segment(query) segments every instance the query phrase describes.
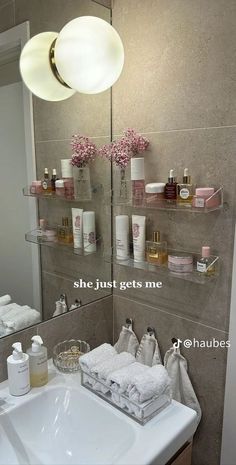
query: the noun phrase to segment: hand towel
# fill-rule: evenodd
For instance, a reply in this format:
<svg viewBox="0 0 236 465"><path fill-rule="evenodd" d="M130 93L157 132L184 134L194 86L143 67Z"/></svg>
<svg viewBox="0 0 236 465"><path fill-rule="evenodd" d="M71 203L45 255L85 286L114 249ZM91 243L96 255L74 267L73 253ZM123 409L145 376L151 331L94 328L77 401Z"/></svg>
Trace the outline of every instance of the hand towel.
<svg viewBox="0 0 236 465"><path fill-rule="evenodd" d="M99 363L91 369L91 373L96 376L100 379L104 381L109 385L112 383L108 380L108 378L109 374L116 370L121 368L125 366L128 366L135 362L135 357L129 353L125 352L122 352L122 353L114 355L113 357L100 363Z"/></svg>
<svg viewBox="0 0 236 465"><path fill-rule="evenodd" d="M8 313L12 310L18 305L14 303L11 303L3 306L0 306L0 321L2 317L2 316L6 315Z"/></svg>
<svg viewBox="0 0 236 465"><path fill-rule="evenodd" d="M108 382L111 382L111 386L114 391L119 393L120 394L125 393L126 389L127 391L128 386L132 381L134 377L135 376L139 375L147 371L148 367L140 363L136 362L135 362L130 365L122 368L111 373L108 377Z"/></svg>
<svg viewBox="0 0 236 465"><path fill-rule="evenodd" d="M153 366L158 364L162 364L161 356L158 343L157 340L154 335L146 334L142 337L142 338L136 357L137 361L144 364L144 365Z"/></svg>
<svg viewBox="0 0 236 465"><path fill-rule="evenodd" d="M200 422L202 413L201 412L201 408L195 393L190 379L187 370L187 363L186 359L182 356L179 349L173 347L166 352L164 359L165 366L169 375L171 382L172 395L173 399L191 408L196 411L197 415L197 419L198 423Z"/></svg>
<svg viewBox="0 0 236 465"><path fill-rule="evenodd" d="M118 354L119 353L124 352L128 352L135 356L138 348L139 344L138 340L135 334L131 328L126 328L128 327L123 326L118 340L114 346Z"/></svg>
<svg viewBox="0 0 236 465"><path fill-rule="evenodd" d="M0 299L0 306L4 306L9 304L11 301L11 296L9 295L3 295L5 296L1 296Z"/></svg>
<svg viewBox="0 0 236 465"><path fill-rule="evenodd" d="M38 311L27 306L22 306L21 308L21 312L16 313L12 316L11 312L4 317L4 321L3 323L6 328L9 332L12 331L17 331L38 323L41 321L40 313Z"/></svg>
<svg viewBox="0 0 236 465"><path fill-rule="evenodd" d="M155 365L143 374L139 375L135 377L133 382L130 387L129 394L129 398L133 401L138 403L142 403L154 397L160 396L170 385L170 380L167 371L163 365Z"/></svg>
<svg viewBox="0 0 236 465"><path fill-rule="evenodd" d="M79 360L80 365L83 371L89 373L92 367L93 367L104 360L107 360L112 357L117 353L115 349L110 344L104 343L91 351L88 353L81 356Z"/></svg>

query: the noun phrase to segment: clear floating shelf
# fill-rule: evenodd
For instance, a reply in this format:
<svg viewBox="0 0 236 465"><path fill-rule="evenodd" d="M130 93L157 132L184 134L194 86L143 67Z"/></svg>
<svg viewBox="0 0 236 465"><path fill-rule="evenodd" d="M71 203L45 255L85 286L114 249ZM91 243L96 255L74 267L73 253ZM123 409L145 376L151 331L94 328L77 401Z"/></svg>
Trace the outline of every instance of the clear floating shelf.
<svg viewBox="0 0 236 465"><path fill-rule="evenodd" d="M101 249L101 245L102 241L101 238L96 239L96 243L97 249L96 251L92 252L88 250L80 248L74 248L73 243L66 243L58 241L57 237L53 240L49 240L47 236L38 229L34 230L29 232L25 234L25 241L33 243L42 246L46 246L55 249L57 249L71 253L81 256L94 256L99 257L103 256ZM54 227L49 229L55 229Z"/></svg>
<svg viewBox="0 0 236 465"><path fill-rule="evenodd" d="M119 189L114 191L113 202L114 206L120 206L136 208L142 209L148 209L170 211L179 211L189 213L207 213L219 210L223 208L223 187L221 187L216 190L212 196L206 199L203 207L194 207L190 205L183 205L179 204L175 201L171 201L163 199L159 200L154 199L150 200L145 199L142 203L139 204L132 202L130 195L125 196L120 194ZM126 192L130 192L131 188L129 185ZM126 182L130 184L130 180Z"/></svg>
<svg viewBox="0 0 236 465"><path fill-rule="evenodd" d="M197 271L197 261L200 260L201 256L200 254L182 250L168 249L168 255L172 255L185 254L193 256L193 271L185 273L181 272L181 273L170 271L168 268L168 263L161 265L155 265L148 262L147 261L139 262L134 261L132 255L129 259L125 260L118 259L115 255L110 257L106 256L104 258L105 261L111 262L116 265L136 269L138 269L155 274L159 277L157 280L161 280L165 278L174 278L183 280L191 282L202 285L207 284L216 280L219 274L219 256L210 255L209 260L210 260L208 268L214 266L215 270L214 274L208 275L201 273Z"/></svg>
<svg viewBox="0 0 236 465"><path fill-rule="evenodd" d="M91 195L87 197L81 198L75 198L71 199L64 196L58 195L55 192L51 193L33 193L31 189L31 186L27 186L23 188L23 195L27 197L32 197L32 198L48 200L56 201L77 202L75 203L82 202L90 202L94 200L98 195L103 196L104 194L104 189L102 184L98 184L91 187Z"/></svg>

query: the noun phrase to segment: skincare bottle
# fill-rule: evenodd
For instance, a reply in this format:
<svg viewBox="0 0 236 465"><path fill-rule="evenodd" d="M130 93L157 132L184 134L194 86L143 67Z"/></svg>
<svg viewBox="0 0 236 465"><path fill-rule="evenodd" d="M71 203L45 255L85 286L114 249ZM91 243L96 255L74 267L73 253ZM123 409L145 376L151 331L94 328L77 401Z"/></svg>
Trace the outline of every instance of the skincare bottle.
<svg viewBox="0 0 236 465"><path fill-rule="evenodd" d="M132 158L131 161L131 171L132 193L132 204L135 206L141 206L144 204L145 198L145 182L144 163L144 159L143 157L141 158Z"/></svg>
<svg viewBox="0 0 236 465"><path fill-rule="evenodd" d="M175 201L177 196L177 184L174 175L174 171L172 168L169 173L168 181L165 186L165 190L164 193L165 199L171 202L171 201Z"/></svg>
<svg viewBox="0 0 236 465"><path fill-rule="evenodd" d="M74 198L74 180L73 178L71 160L69 159L62 159L61 162L61 170L62 178L64 182L65 193L65 197L70 200L73 200Z"/></svg>
<svg viewBox="0 0 236 465"><path fill-rule="evenodd" d="M166 263L168 258L167 249L167 242L165 241L161 241L160 238L160 232L158 231L154 231L153 234L153 240L151 241L147 241L146 244L146 258L149 263L156 265L162 265Z"/></svg>
<svg viewBox="0 0 236 465"><path fill-rule="evenodd" d="M55 185L57 178L57 176L56 169L53 169L51 181L51 187L52 193L55 193L56 188Z"/></svg>
<svg viewBox="0 0 236 465"><path fill-rule="evenodd" d="M72 208L72 220L73 232L73 236L74 248L82 248L83 246L83 210L81 209L76 208Z"/></svg>
<svg viewBox="0 0 236 465"><path fill-rule="evenodd" d="M68 217L63 217L62 220L62 225L59 225L57 228L57 235L58 241L67 244L69 244L73 242L73 236L72 227Z"/></svg>
<svg viewBox="0 0 236 465"><path fill-rule="evenodd" d="M48 380L48 371L47 352L47 348L42 345L43 343L42 338L38 335L36 335L31 338L32 342L32 346L27 351L29 358L30 380L31 387L38 387L47 384Z"/></svg>
<svg viewBox="0 0 236 465"><path fill-rule="evenodd" d="M55 181L55 192L57 196L61 197L65 197L65 193L64 180L62 179L60 179Z"/></svg>
<svg viewBox="0 0 236 465"><path fill-rule="evenodd" d="M129 257L129 217L126 215L117 215L115 219L116 241L116 256L118 260L127 260Z"/></svg>
<svg viewBox="0 0 236 465"><path fill-rule="evenodd" d="M211 251L209 246L203 246L202 249L202 257L197 262L197 271L202 274L209 276L214 275L215 273L215 265L210 263L212 263L211 257L210 259Z"/></svg>
<svg viewBox="0 0 236 465"><path fill-rule="evenodd" d="M43 193L47 195L52 193L51 185L51 181L50 183L48 168L45 168L44 173L44 179L42 181L42 185Z"/></svg>
<svg viewBox="0 0 236 465"><path fill-rule="evenodd" d="M133 245L133 249L134 261L136 262L140 262L145 261L145 235L146 217L144 216L132 215L132 231Z"/></svg>
<svg viewBox="0 0 236 465"><path fill-rule="evenodd" d="M29 355L22 353L22 347L21 343L17 342L12 345L13 349L14 349L12 355L7 358L7 367L8 375L9 391L11 395L16 396L20 396L25 394L29 392L30 388L29 365Z"/></svg>
<svg viewBox="0 0 236 465"><path fill-rule="evenodd" d="M95 218L95 212L91 211L85 211L87 212L83 212L83 242L84 252L92 253L96 252L96 239Z"/></svg>
<svg viewBox="0 0 236 465"><path fill-rule="evenodd" d="M190 177L188 172L188 168L185 168L184 171L183 179L183 183L179 183L177 186L177 203L181 205L190 206L192 205L193 193L193 186L191 183L191 177Z"/></svg>

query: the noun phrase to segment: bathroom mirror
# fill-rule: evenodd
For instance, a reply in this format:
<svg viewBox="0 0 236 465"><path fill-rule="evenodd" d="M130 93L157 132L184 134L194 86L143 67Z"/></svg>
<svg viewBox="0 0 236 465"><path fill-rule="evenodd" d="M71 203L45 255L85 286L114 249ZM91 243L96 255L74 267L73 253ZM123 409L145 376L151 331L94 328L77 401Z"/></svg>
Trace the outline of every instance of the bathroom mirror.
<svg viewBox="0 0 236 465"><path fill-rule="evenodd" d="M23 83L19 71L19 56L24 45L30 37L45 31L60 31L65 24L74 18L86 15L96 16L110 22L110 9L97 2L90 0L51 0L47 2L25 0L16 4L15 19L15 27L0 34L0 130L1 152L0 189L1 193L0 210L1 221L0 236L0 297L9 294L13 305L12 309L2 309L1 303L8 303L8 299L0 301L0 338L41 321L45 321L65 311L65 306L55 306L62 294L66 295L66 301L68 309L76 303L83 306L111 293L110 289L98 287L96 282L111 281L111 266L102 259L110 252L111 242L111 214L108 200L111 189L111 170L109 162L97 157L90 165L92 196L90 200L71 201L64 198L52 198L48 196L29 196L29 187L34 180L43 180L44 168L48 168L50 177L54 168L57 172L57 176L61 178L61 160L72 158L71 138L75 133L88 137L98 147L111 141L111 123L110 90L96 95L85 95L77 93L69 99L61 102L48 102L32 96ZM74 253L73 244L55 241L40 241L39 219L46 220L48 230L55 230L57 236L58 228L67 217L69 224L72 218L72 207L95 212L96 230L96 253ZM29 308L38 311L35 313L29 312Z"/></svg>

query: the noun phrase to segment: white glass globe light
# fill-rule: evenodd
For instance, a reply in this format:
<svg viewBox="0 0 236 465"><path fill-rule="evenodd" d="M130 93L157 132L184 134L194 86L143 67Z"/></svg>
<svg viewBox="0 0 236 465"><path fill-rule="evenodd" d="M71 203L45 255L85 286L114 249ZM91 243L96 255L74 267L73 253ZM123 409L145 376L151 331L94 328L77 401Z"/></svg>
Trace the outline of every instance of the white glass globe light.
<svg viewBox="0 0 236 465"><path fill-rule="evenodd" d="M69 86L79 92L87 94L94 94L102 92L111 87L120 76L124 62L124 50L122 42L119 35L113 27L107 22L99 18L91 16L83 16L70 21L60 32L55 45L55 58L56 66L60 75Z"/></svg>
<svg viewBox="0 0 236 465"><path fill-rule="evenodd" d="M58 33L54 32L45 32L37 35L30 39L23 48L20 58L20 70L23 81L33 94L42 99L49 101L59 101L64 100L72 96L76 91L65 86L60 83L53 73L50 63L49 56L50 48L55 39L58 37Z"/></svg>

